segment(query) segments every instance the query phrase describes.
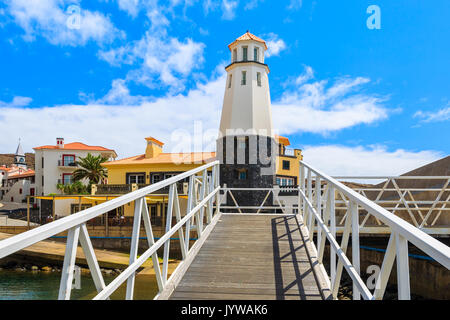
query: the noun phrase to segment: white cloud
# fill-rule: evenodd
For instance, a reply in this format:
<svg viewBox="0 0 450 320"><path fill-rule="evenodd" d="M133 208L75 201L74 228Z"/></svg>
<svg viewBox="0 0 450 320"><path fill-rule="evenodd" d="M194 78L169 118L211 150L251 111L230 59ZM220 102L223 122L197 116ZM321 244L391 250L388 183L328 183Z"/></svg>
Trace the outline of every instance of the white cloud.
<svg viewBox="0 0 450 320"><path fill-rule="evenodd" d="M0 101L0 107L23 107L27 106L31 103L32 99L33 98L19 96L15 96L12 101L8 103L9 102L6 102Z"/></svg>
<svg viewBox="0 0 450 320"><path fill-rule="evenodd" d="M413 117L418 118L420 118L422 123L423 122L427 123L430 122L439 122L446 121L450 120L450 102L449 102L446 107L442 108L435 112L425 112L420 110L415 113Z"/></svg>
<svg viewBox="0 0 450 320"><path fill-rule="evenodd" d="M300 85L314 78L314 72L311 66L305 66L304 69L305 69L303 73L295 79L295 83L296 85Z"/></svg>
<svg viewBox="0 0 450 320"><path fill-rule="evenodd" d="M302 6L302 0L291 0L288 6L287 7L288 10L297 10L301 8Z"/></svg>
<svg viewBox="0 0 450 320"><path fill-rule="evenodd" d="M388 151L386 147L380 145L364 147L364 146L351 147L338 145L326 145L322 146L305 146L303 150L304 161L318 170L331 176L369 176L392 175L399 175L407 172L443 157L442 153L432 150L426 150L417 152L400 149L392 151Z"/></svg>
<svg viewBox="0 0 450 320"><path fill-rule="evenodd" d="M217 137L225 82L225 76L223 72L205 84L201 83L184 95L179 94L156 98L130 97L129 92L121 80L116 80L110 92L102 99L104 103L132 102L136 104L128 105L115 104L109 105L93 102L87 105L62 105L53 107L33 108L23 108L3 107L0 116L0 136L8 137L0 140L0 150L15 150L16 139L11 137L11 133L17 132L17 124L20 123L20 134L23 140L23 145L27 152L33 147L48 144L54 144L55 137L60 136L64 137L67 142L80 141L88 144L99 145L115 149L120 157L142 154L145 150L145 144L144 137L152 136L165 142L165 150L169 152L185 150L191 145L186 145L186 139L181 145L179 140L171 139L193 135L195 122L202 124L202 130L206 135L202 149L206 151L214 151L214 142Z"/></svg>
<svg viewBox="0 0 450 320"><path fill-rule="evenodd" d="M79 5L78 1L58 0L48 0L44 1L36 0L8 0L6 11L12 18L25 32L24 39L28 41L33 41L37 35L44 36L51 44L58 45L69 45L73 46L86 44L90 40L100 43L110 42L118 37L123 38L125 33L116 29L108 17L98 12L92 12L81 7L79 14L79 24L76 17L77 12L66 12L70 5ZM72 20L72 27L67 26Z"/></svg>
<svg viewBox="0 0 450 320"><path fill-rule="evenodd" d="M99 56L112 65L131 64L138 64L139 68L131 71L127 76L127 80L131 80L152 87L156 86L156 81L171 88L176 91L184 89L184 81L190 75L191 71L199 67L203 61L203 52L205 45L201 43L188 39L181 41L175 38L162 37L151 32L147 31L144 37L139 40L118 48L100 52Z"/></svg>
<svg viewBox="0 0 450 320"><path fill-rule="evenodd" d="M234 19L235 15L235 11L237 7L238 3L238 1L226 0L222 0L222 6L221 4L222 12L222 19L226 20L230 20Z"/></svg>
<svg viewBox="0 0 450 320"><path fill-rule="evenodd" d="M267 56L265 57L278 56L280 52L286 49L286 45L284 41L283 40L279 38L279 36L273 33L269 33L269 34L263 36L265 39L268 49L265 54Z"/></svg>
<svg viewBox="0 0 450 320"><path fill-rule="evenodd" d="M370 79L359 77L354 78L346 77L338 79L331 85L327 86L329 80L322 80L309 83L303 83L314 74L312 68L306 66L306 71L297 79L300 84L291 90L286 90L279 100L272 103L273 111L274 127L284 134L289 134L299 132L309 132L323 134L344 129L361 124L370 124L388 117L389 111L382 105L386 98L359 92L361 86L370 82Z"/></svg>
<svg viewBox="0 0 450 320"><path fill-rule="evenodd" d="M140 1L138 0L118 0L118 4L120 9L126 11L130 16L135 17L136 17L140 10Z"/></svg>

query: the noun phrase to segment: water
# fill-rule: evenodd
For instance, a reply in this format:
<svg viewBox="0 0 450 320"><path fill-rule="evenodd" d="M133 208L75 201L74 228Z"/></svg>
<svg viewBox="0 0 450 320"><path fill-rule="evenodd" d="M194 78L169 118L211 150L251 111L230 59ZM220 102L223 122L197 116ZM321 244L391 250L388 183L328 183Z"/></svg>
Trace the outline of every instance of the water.
<svg viewBox="0 0 450 320"><path fill-rule="evenodd" d="M57 300L61 276L61 272L40 272L5 270L0 270L0 300ZM138 275L136 278L134 299L141 300L152 299L156 294L158 290L155 277L151 275ZM73 289L71 295L71 300L84 300L91 299L97 294L95 286L90 274L81 274L81 289ZM119 300L124 299L126 288L126 282L116 290L111 297L112 300ZM109 284L116 276L103 275L106 284Z"/></svg>

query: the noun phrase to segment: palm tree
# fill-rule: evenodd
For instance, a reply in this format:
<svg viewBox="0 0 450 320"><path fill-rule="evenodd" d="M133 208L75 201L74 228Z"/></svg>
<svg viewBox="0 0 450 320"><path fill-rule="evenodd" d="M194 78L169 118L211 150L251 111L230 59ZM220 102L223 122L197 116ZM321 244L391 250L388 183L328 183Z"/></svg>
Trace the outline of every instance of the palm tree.
<svg viewBox="0 0 450 320"><path fill-rule="evenodd" d="M85 179L89 180L89 185L93 184L97 184L108 176L106 168L101 165L109 159L100 155L94 156L89 153L85 158L80 158L76 163L80 168L74 171L72 176L75 181L79 181Z"/></svg>

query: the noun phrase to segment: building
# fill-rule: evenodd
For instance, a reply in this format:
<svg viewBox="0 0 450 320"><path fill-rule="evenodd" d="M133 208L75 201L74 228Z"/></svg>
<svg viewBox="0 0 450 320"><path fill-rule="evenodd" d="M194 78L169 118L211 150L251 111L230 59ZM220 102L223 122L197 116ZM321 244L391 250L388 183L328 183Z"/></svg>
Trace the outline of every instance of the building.
<svg viewBox="0 0 450 320"><path fill-rule="evenodd" d="M273 131L269 83L268 79L269 67L264 62L264 54L267 49L265 41L248 32L238 38L228 46L231 54L231 63L224 69L228 72L223 103L217 147L218 157L220 161L220 179L221 183L233 188L272 188L276 182L276 156L278 149ZM263 191L235 191L234 195L239 205L250 206L257 206L261 204L267 192ZM231 197L226 204L232 205ZM266 203L272 203L271 197Z"/></svg>
<svg viewBox="0 0 450 320"><path fill-rule="evenodd" d="M152 137L147 137L145 153L135 156L119 160L107 162L102 165L108 169L108 184L95 186L94 191L95 195L114 195L127 193L147 185L152 184L184 172L188 171L215 160L215 152L172 153L167 153L163 152L163 147L164 143ZM168 188L157 192L162 195L152 197L148 203L149 210L153 217L162 217L166 211ZM133 205L127 205L119 210L118 214L126 216L132 216L134 212ZM186 194L188 180L186 180L178 184L178 194ZM185 211L184 199L180 199L181 211Z"/></svg>
<svg viewBox="0 0 450 320"><path fill-rule="evenodd" d="M34 170L27 168L25 156L19 139L18 146L14 155L14 162L10 167L2 166L0 168L0 200L7 202L22 202L26 201L27 196L35 194L35 174Z"/></svg>
<svg viewBox="0 0 450 320"><path fill-rule="evenodd" d="M79 158L86 157L89 153L95 156L100 155L109 159L114 159L118 156L114 150L99 146L91 146L80 142L64 143L64 138L56 138L56 145L47 145L33 148L35 151L35 169L36 195L43 196L58 194L61 192L57 189L57 184L69 184L73 182L72 177L73 172L78 168L76 162ZM54 211L57 216L64 216L70 214L70 205L74 200L67 199L56 202ZM52 204L41 201L41 209L48 211L47 206Z"/></svg>

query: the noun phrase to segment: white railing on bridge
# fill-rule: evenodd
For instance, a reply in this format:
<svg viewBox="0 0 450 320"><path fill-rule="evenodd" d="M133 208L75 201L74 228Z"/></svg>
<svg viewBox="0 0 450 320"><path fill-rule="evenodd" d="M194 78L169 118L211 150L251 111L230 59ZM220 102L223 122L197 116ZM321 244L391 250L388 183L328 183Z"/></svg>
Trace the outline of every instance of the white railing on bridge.
<svg viewBox="0 0 450 320"><path fill-rule="evenodd" d="M398 299L410 299L410 292L408 252L408 241L446 268L450 270L450 248L444 244L355 191L333 178L321 172L300 160L300 182L298 204L304 221L311 236L317 224L317 234L315 247L317 251L318 260L324 270L323 263L324 251L327 240L330 245L330 269L331 277L330 286L333 297L337 298L339 287L341 281L343 268L347 271L353 282L353 298L358 300L362 297L369 300L382 299L390 276L394 261L396 260L397 270ZM359 208L363 209L387 226L390 231L390 236L380 273L377 278L374 293L370 291L360 276L360 254L359 235L360 231ZM335 196L336 192L341 194L346 204L347 212L345 218L345 224L340 245L336 239L336 215ZM348 258L346 254L350 236L351 234L352 260ZM313 180L315 181L313 190L312 184Z"/></svg>
<svg viewBox="0 0 450 320"><path fill-rule="evenodd" d="M172 235L178 232L181 252L184 261L189 258L195 245L190 246L190 233L193 228L197 234L197 241L201 241L203 233L209 232L214 219L218 216L218 205L213 211L213 202L218 203L219 191L219 162L216 161L143 188L39 227L4 240L0 241L0 259L64 231L68 231L66 248L59 291L58 299L70 299L74 272L77 248L79 241L83 250L96 288L98 292L94 299L108 299L114 291L118 289L121 284L127 282L126 293L126 299L133 299L136 272L151 256L160 294L170 283L183 263L182 261L177 268L168 279L168 271L170 243ZM134 203L134 216L131 242L129 266L124 270L109 284L105 284L86 226L86 222L105 213L129 203ZM165 234L156 242L153 235L150 217L146 203L146 196L165 187L169 187L168 205ZM176 183L188 177L189 182L186 214L182 217ZM141 219L143 220L149 248L137 258ZM157 251L163 247L163 263L161 271ZM172 218L174 214L177 222L173 227ZM208 178L208 170L212 170L212 176Z"/></svg>
<svg viewBox="0 0 450 320"><path fill-rule="evenodd" d="M450 176L336 176L332 178L342 181L350 182L352 189L389 211L399 216L429 234L450 234L450 215L448 214L450 210ZM336 191L336 210L341 211L346 210L347 201L341 191ZM384 231L382 224L378 219L373 219L373 223L376 227L372 226L363 230L367 232L379 233ZM370 217L368 213L361 224L361 228L365 227ZM344 217L341 217L337 225L343 225ZM374 180L379 183L373 184ZM363 210L360 206L358 210Z"/></svg>

